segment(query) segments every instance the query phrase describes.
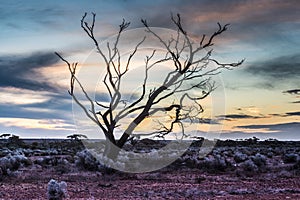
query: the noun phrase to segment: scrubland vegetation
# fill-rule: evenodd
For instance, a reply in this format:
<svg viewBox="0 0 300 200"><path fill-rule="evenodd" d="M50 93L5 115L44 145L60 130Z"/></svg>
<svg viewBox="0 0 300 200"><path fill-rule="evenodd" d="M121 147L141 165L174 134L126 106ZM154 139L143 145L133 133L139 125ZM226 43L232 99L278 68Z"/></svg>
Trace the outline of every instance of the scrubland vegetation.
<svg viewBox="0 0 300 200"><path fill-rule="evenodd" d="M202 184L210 179L230 176L235 185L244 180L254 180L263 177L271 183L275 180L294 179L299 180L300 174L300 142L262 141L249 140L239 141L218 141L212 151L203 157L199 156L199 151L203 150L201 147L203 140L193 142L189 149L183 155L170 165L155 172L140 174L130 174L116 170L110 169L94 157L88 149L87 151L80 140L22 140L18 138L0 140L1 149L0 152L0 183L3 187L8 182L18 180L19 183L26 182L35 183L34 175L37 175L36 180L43 180L43 187L42 197L50 199L61 199L68 197L66 185L76 184L67 182L71 174L75 183L78 174L78 182L83 181L79 176L81 174L87 173L98 181L94 184L100 187L113 187L121 182L134 180L141 181L141 177L147 178L155 182L165 182L163 177L169 174L172 176L181 176L184 172L184 177L181 181L186 181L192 184ZM201 197L209 197L219 195L247 195L253 194L254 189L227 188L227 190L222 190L224 194L214 191L208 194L199 189L195 190L182 189L181 193L177 193L178 197L182 197L186 198L188 194L192 198ZM133 144L127 143L124 148L133 152L150 152L154 159L158 159L157 149L167 144L169 141L161 141L141 140ZM278 194L289 193L295 195L300 195L300 186L298 181L298 188L294 186L290 190L279 188L268 189L269 192ZM145 191L140 195L144 195L155 198L158 193L152 194L151 191ZM0 198L9 199L4 189L0 193ZM45 180L39 178L38 174L46 172ZM126 159L130 154L124 155L120 154L121 158L119 162ZM166 154L172 155L174 149L170 149ZM74 198L75 193L70 192L70 198ZM67 181L60 183L56 180L51 179L56 177L60 181ZM30 180L28 177L28 172L30 172ZM164 195L169 195L165 191ZM192 174L190 178L188 174Z"/></svg>

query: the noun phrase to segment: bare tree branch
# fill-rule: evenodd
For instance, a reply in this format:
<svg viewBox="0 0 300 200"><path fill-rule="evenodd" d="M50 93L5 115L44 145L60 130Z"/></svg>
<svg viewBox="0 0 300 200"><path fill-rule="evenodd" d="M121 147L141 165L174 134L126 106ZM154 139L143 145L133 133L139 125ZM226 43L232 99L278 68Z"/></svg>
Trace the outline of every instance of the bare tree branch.
<svg viewBox="0 0 300 200"><path fill-rule="evenodd" d="M215 88L215 84L210 78L225 69L231 69L240 66L244 60L234 63L223 63L213 58L213 54L212 49L207 48L214 45L214 39L228 29L229 24L222 25L218 23L218 29L209 36L201 35L200 43L195 44L183 26L181 17L178 13L176 16L171 15L171 21L175 25L176 31L176 35L167 39L161 36L152 29L146 20L142 19L141 21L144 26L147 33L153 36L163 47L166 52L163 56L159 55L155 49L150 55L145 55L144 71L140 94L135 99L130 101L122 94L121 89L122 82L131 68L134 57L139 51L146 38L145 36L136 44L124 63L120 62L122 53L119 47L119 42L124 31L129 27L130 23L123 20L119 26L119 30L113 43L107 43L105 48L101 48L94 34L96 13L92 13L92 18L91 23L87 22L87 13L85 13L81 20L81 28L93 42L104 63L106 71L103 81L103 85L110 97L110 102L106 104L92 100L76 76L76 68L78 63L71 64L56 52L56 54L68 66L71 76L69 93L77 104L81 107L89 119L96 123L103 131L106 138L116 146L121 148L129 138L133 136L135 130L146 118L160 114L164 114L170 117L169 124L157 119L157 130L139 135L148 136L155 136L163 138L170 133L174 131L174 127L178 126L181 130L183 137L186 136L184 124L187 121L192 122L200 118L201 114L204 110L201 104L201 100L206 98ZM160 64L170 62L172 63L173 67L165 76L160 85L151 88L147 85L150 70L154 70ZM119 140L115 140L115 130L121 120L126 118L130 114L134 116L125 128L122 135ZM76 98L74 84L77 84L86 99L91 104L88 109ZM213 68L207 67L211 64L215 64Z"/></svg>

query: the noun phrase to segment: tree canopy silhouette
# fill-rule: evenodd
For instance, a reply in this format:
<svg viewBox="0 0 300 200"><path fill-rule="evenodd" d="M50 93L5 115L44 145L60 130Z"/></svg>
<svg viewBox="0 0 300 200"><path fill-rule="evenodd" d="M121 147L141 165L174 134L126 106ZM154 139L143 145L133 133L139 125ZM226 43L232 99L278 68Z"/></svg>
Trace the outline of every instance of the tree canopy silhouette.
<svg viewBox="0 0 300 200"><path fill-rule="evenodd" d="M109 103L98 102L90 97L84 86L78 78L76 71L78 63L71 63L65 59L58 53L56 53L67 65L71 74L69 94L85 113L87 117L100 127L108 143L107 147L105 152L113 157L117 155L118 149L122 147L130 138L135 136L134 132L139 125L146 119L157 114L169 116L169 122L157 120L157 125L156 129L140 135L163 137L172 132L176 128L181 130L183 135L185 135L183 122L188 121L199 120L204 109L199 102L208 96L215 89L215 85L211 77L221 72L222 69L230 69L237 67L243 63L243 61L228 63L223 63L213 58L213 52L212 48L215 38L222 34L228 28L229 24L222 25L219 23L216 31L209 36L203 35L199 38L199 43L194 43L191 37L183 27L180 15L172 16L170 22L175 25L176 35L166 39L158 34L149 24L146 20L142 19L141 22L145 29L145 31L160 43L166 52L163 56L159 56L155 48L150 55L145 55L143 82L142 80L139 96L129 102L124 100L124 96L120 89L124 78L128 73L132 64L133 57L139 52L141 45L145 42L146 36L141 39L135 46L126 59L125 64L120 61L122 54L119 47L120 41L125 30L129 27L130 23L124 20L120 25L116 38L113 44L107 43L107 48L103 49L100 44L95 35L95 26L96 14L92 12L92 19L90 23L87 19L87 13L85 13L81 20L81 27L94 44L97 52L104 62L106 71L103 82L110 99ZM170 72L166 73L164 78L160 85L155 87L149 88L147 82L149 79L149 72L163 63L167 63L172 66ZM130 123L123 125L125 127L120 138L116 138L115 131L122 119L130 117L128 116L134 116ZM85 106L77 97L77 92L82 92L89 103L89 107ZM80 91L75 91L75 85L79 86ZM208 64L213 64L214 68L208 68ZM190 91L193 90L200 91L196 94ZM173 98L175 94L178 98Z"/></svg>

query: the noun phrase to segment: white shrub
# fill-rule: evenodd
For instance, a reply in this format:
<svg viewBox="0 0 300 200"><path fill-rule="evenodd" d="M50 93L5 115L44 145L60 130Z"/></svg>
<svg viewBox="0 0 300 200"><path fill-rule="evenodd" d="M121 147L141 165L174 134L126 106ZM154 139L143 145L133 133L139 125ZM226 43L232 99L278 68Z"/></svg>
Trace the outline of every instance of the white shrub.
<svg viewBox="0 0 300 200"><path fill-rule="evenodd" d="M22 155L8 155L5 157L0 158L0 167L3 175L7 175L12 171L18 170L20 166L24 165L28 165L30 164L30 160L26 157Z"/></svg>
<svg viewBox="0 0 300 200"><path fill-rule="evenodd" d="M98 167L100 163L97 160L88 150L85 150L78 152L75 157L75 162L76 166L80 167L84 169L91 170L91 171L98 170Z"/></svg>
<svg viewBox="0 0 300 200"><path fill-rule="evenodd" d="M51 179L48 183L47 192L47 196L48 200L61 200L65 197L67 196L67 186L66 182L63 181L61 182L60 183L53 179Z"/></svg>

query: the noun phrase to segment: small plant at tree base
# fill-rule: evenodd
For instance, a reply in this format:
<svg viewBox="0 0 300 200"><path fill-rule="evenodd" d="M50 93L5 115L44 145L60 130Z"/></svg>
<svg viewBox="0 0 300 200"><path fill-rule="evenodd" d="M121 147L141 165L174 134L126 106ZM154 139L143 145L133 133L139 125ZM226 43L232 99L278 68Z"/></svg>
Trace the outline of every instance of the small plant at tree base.
<svg viewBox="0 0 300 200"><path fill-rule="evenodd" d="M63 181L61 182L60 183L53 179L51 179L48 183L47 192L47 196L48 200L61 200L67 196L67 186L66 182Z"/></svg>
<svg viewBox="0 0 300 200"><path fill-rule="evenodd" d="M76 154L75 161L76 166L80 168L92 171L95 171L99 169L99 166L100 164L94 156L87 150L82 150L84 151L81 151Z"/></svg>

